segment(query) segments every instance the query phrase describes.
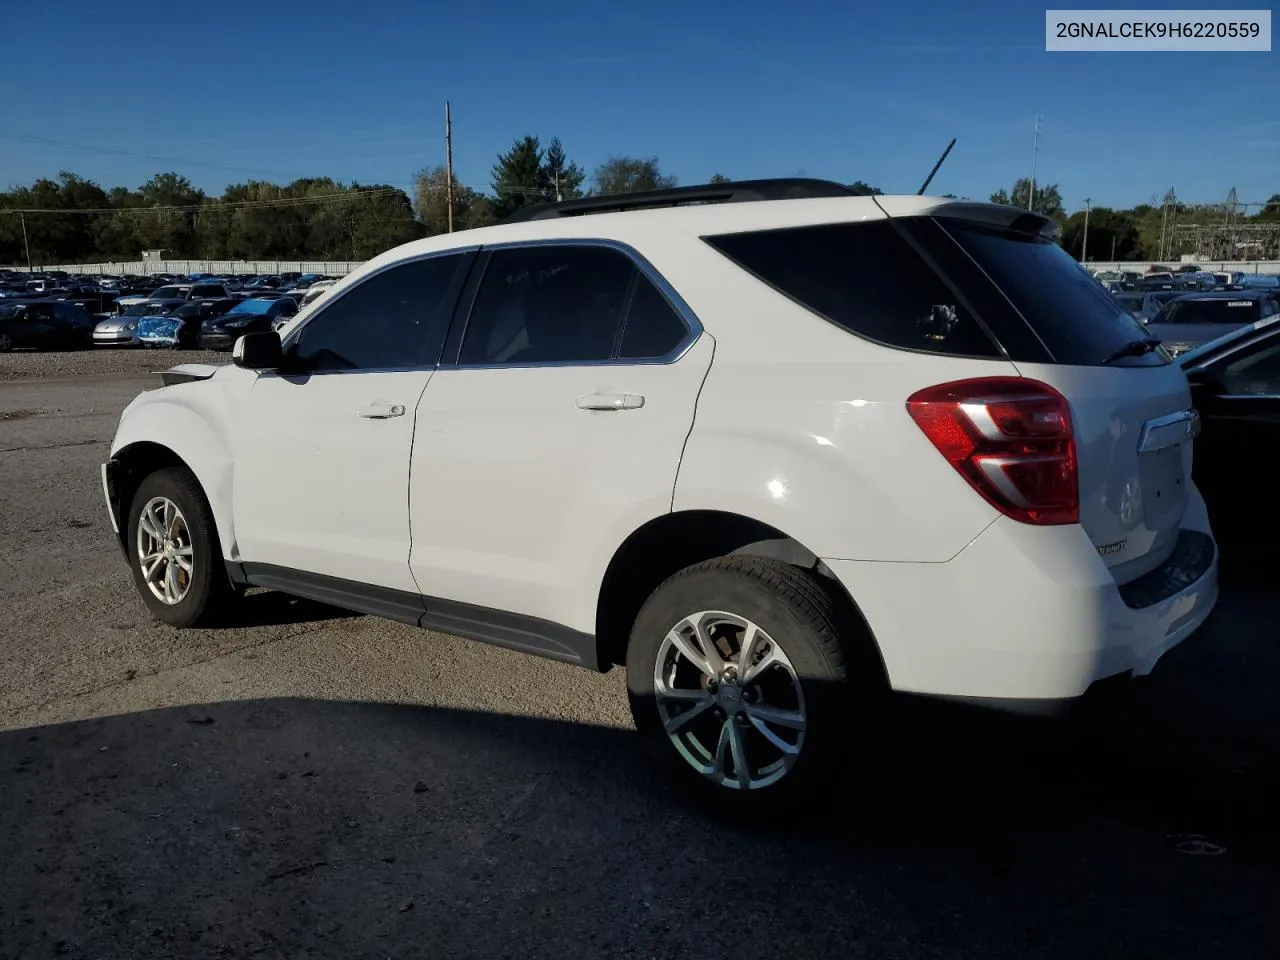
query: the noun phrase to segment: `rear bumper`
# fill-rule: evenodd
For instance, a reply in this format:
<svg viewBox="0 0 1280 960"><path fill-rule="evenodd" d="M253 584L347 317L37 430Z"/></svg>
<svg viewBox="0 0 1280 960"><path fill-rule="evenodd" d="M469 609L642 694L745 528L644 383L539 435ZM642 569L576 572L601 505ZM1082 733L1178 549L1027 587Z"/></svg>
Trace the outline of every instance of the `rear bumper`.
<svg viewBox="0 0 1280 960"><path fill-rule="evenodd" d="M1162 656L1200 627L1218 599L1218 556L1209 536L1207 554L1203 553L1208 522L1187 523L1182 538L1201 550L1192 567L1173 558L1146 583L1118 588L1085 532L1079 526L1033 527L1002 517L952 560L942 563L883 563L831 560L824 561L857 602L877 640L893 690L955 699L1029 713L1056 713L1106 678L1148 675Z"/></svg>

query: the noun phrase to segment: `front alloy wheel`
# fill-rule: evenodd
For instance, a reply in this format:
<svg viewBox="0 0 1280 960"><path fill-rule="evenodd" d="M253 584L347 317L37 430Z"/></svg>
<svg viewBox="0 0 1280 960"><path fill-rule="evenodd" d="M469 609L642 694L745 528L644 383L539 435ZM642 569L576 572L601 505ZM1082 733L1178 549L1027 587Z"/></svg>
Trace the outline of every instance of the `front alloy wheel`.
<svg viewBox="0 0 1280 960"><path fill-rule="evenodd" d="M190 532L184 515L172 501L161 495L148 500L142 509L137 526L137 559L143 581L154 597L170 607L186 598L191 586L195 560Z"/></svg>
<svg viewBox="0 0 1280 960"><path fill-rule="evenodd" d="M693 769L719 786L737 790L761 789L776 783L790 771L803 747L806 725L804 694L794 668L779 643L748 618L721 611L703 611L683 618L664 637L654 667L655 700L664 729L675 749Z"/></svg>

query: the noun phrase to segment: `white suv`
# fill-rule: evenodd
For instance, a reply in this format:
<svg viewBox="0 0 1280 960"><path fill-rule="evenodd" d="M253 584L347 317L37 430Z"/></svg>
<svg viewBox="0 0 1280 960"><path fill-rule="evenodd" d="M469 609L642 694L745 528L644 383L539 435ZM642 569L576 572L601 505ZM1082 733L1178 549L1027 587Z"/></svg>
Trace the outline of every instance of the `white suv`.
<svg viewBox="0 0 1280 960"><path fill-rule="evenodd" d="M869 197L820 181L762 181L557 204L496 226L417 241L384 254L341 281L282 341L270 332L241 337L230 366L179 366L125 409L102 478L111 516L143 599L156 616L178 627L212 622L251 584L603 670L625 664L636 727L661 763L690 788L734 804L773 801L821 781L861 739L841 736L894 690L1034 711L1070 703L1101 678L1142 674L1205 620L1217 598L1217 557L1203 501L1191 482L1191 442L1198 424L1183 373L1118 303L1052 241L1050 221L1010 207L911 196Z"/></svg>

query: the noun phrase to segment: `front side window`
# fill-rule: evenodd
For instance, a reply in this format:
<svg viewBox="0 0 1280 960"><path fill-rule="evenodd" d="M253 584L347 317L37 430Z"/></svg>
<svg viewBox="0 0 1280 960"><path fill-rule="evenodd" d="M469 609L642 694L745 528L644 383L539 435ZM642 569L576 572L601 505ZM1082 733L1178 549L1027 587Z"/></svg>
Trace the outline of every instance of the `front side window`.
<svg viewBox="0 0 1280 960"><path fill-rule="evenodd" d="M435 363L463 271L470 260L471 254L453 254L405 263L377 273L317 310L290 342L290 363L301 372L372 370L414 367Z"/></svg>
<svg viewBox="0 0 1280 960"><path fill-rule="evenodd" d="M459 364L525 364L608 361L611 357L637 269L630 259L618 251L597 246L552 245L520 247L493 252L471 310L459 358Z"/></svg>

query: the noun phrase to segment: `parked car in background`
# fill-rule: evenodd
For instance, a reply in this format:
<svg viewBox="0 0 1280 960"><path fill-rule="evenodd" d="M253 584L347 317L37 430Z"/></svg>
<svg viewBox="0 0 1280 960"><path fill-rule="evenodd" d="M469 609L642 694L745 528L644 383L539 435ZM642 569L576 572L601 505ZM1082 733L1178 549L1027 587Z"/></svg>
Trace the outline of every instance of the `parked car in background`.
<svg viewBox="0 0 1280 960"><path fill-rule="evenodd" d="M1240 290L1187 294L1171 299L1149 323L1148 330L1163 343L1170 354L1176 357L1203 343L1214 340L1235 328L1246 326L1280 313L1280 299L1266 291Z"/></svg>
<svg viewBox="0 0 1280 960"><path fill-rule="evenodd" d="M225 314L203 321L198 342L202 348L214 350L229 350L240 336L255 332L269 332L273 330L273 322L279 318L292 317L298 310L296 301L289 297L268 299L252 298L241 300Z"/></svg>
<svg viewBox="0 0 1280 960"><path fill-rule="evenodd" d="M56 298L64 302L76 302L90 314L103 315L111 315L116 313L116 302L119 296L111 291L101 291L88 293L58 294Z"/></svg>
<svg viewBox="0 0 1280 960"><path fill-rule="evenodd" d="M138 324L146 317L166 314L176 309L187 301L180 299L172 298L164 300L144 300L129 307L120 315L97 322L92 334L92 341L95 346L137 346L141 344L138 332Z"/></svg>
<svg viewBox="0 0 1280 960"><path fill-rule="evenodd" d="M1169 300L1182 295L1179 291L1161 291L1155 292L1126 291L1114 294L1118 302L1136 319L1145 324L1149 323Z"/></svg>
<svg viewBox="0 0 1280 960"><path fill-rule="evenodd" d="M1236 281L1236 285L1241 289L1275 290L1280 290L1280 276L1261 274L1241 274Z"/></svg>
<svg viewBox="0 0 1280 960"><path fill-rule="evenodd" d="M199 347L200 333L204 321L223 315L240 303L240 299L224 298L215 300L192 300L184 302L174 309L161 315L144 317L139 321L137 332L140 341L144 346L192 349Z"/></svg>
<svg viewBox="0 0 1280 960"><path fill-rule="evenodd" d="M90 345L94 324L89 314L77 304L46 300L0 303L0 353L20 348L51 349L79 349Z"/></svg>
<svg viewBox="0 0 1280 960"><path fill-rule="evenodd" d="M1263 555L1267 562L1264 571L1274 571L1273 557L1280 540L1280 512L1272 508L1276 493L1277 462L1275 452L1280 446L1280 313L1231 332L1182 355L1179 359L1192 387L1194 403L1201 417L1201 432L1195 442L1194 481L1205 498L1215 534L1227 563L1233 566Z"/></svg>

